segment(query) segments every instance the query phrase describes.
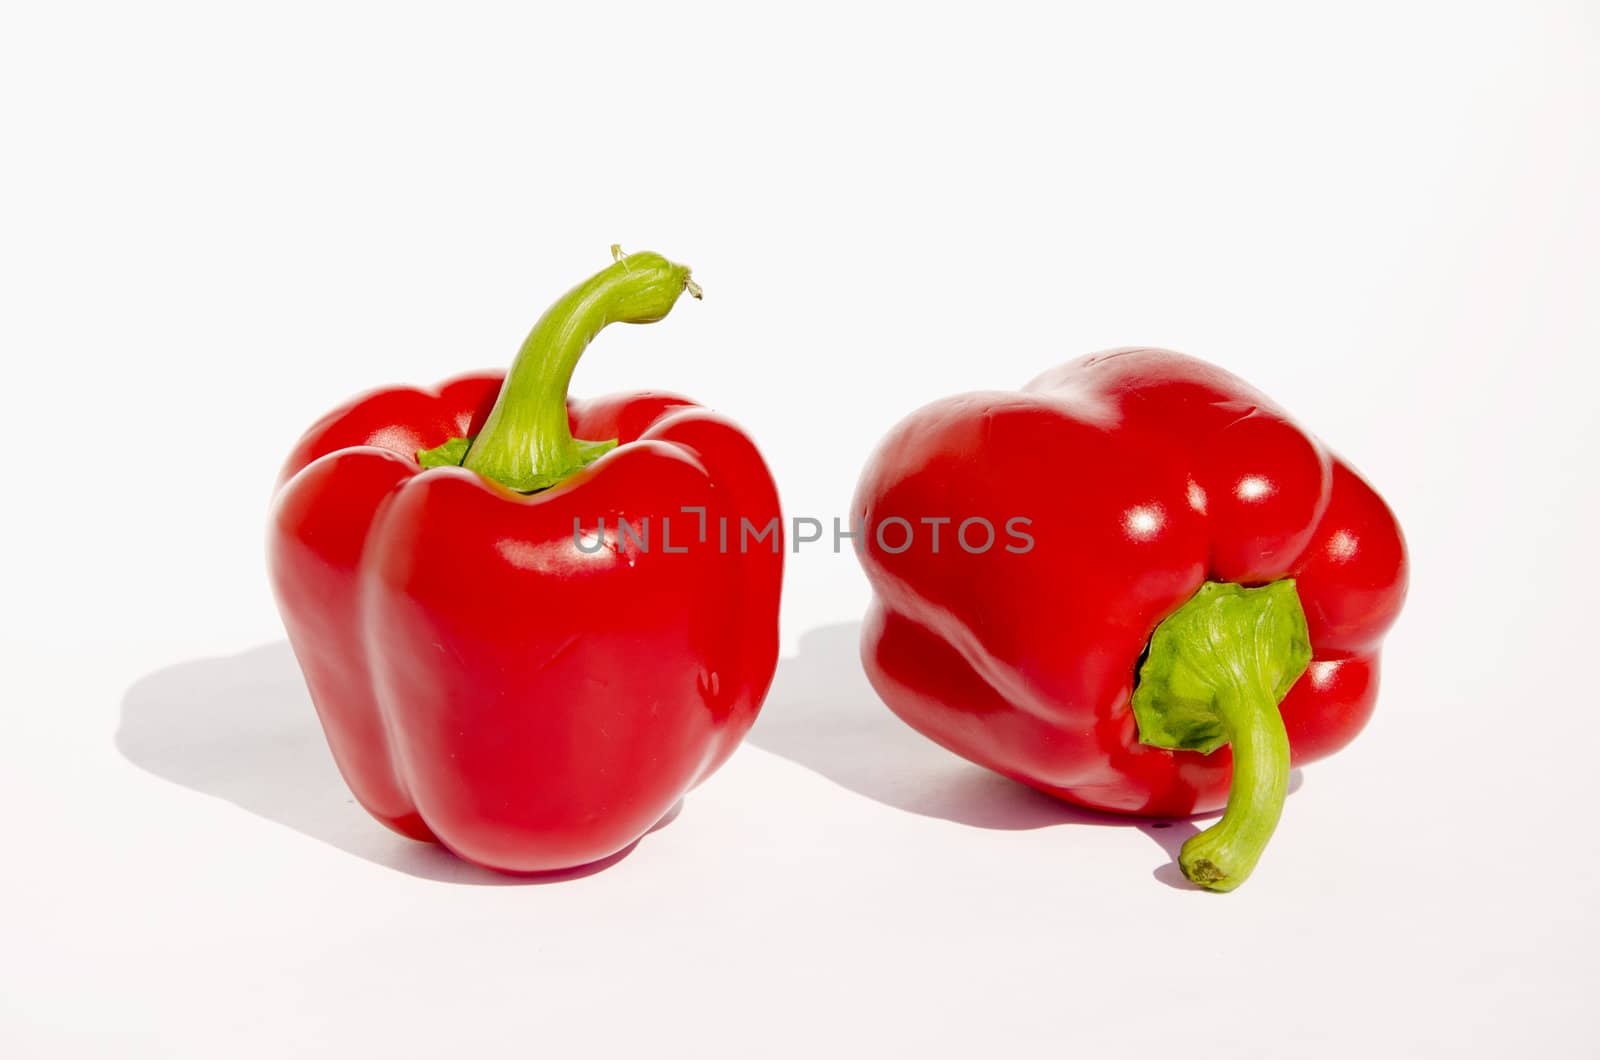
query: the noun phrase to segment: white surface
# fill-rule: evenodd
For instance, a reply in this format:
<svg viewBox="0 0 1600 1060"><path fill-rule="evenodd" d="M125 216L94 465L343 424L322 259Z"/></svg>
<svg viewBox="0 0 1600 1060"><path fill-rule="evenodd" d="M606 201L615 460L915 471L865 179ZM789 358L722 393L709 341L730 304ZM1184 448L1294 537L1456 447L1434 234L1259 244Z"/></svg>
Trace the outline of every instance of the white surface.
<svg viewBox="0 0 1600 1060"><path fill-rule="evenodd" d="M1590 1053L1597 974L1593 620L1600 203L1600 29L1583 4L1341 6L1324 12L1102 5L1075 16L990 2L968 8L664 4L426 15L388 5L40 5L8 13L0 50L6 458L0 783L8 831L0 900L0 1053L10 1057L1082 1055L1121 1056L1577 1055ZM1390 642L1377 718L1349 751L1307 771L1257 876L1226 898L1173 888L1168 862L1185 829L1105 825L968 768L902 729L864 687L851 643L867 590L851 557L814 549L790 563L780 679L753 740L669 824L608 870L554 885L513 886L387 834L347 801L317 734L265 585L260 542L269 486L283 453L314 416L363 387L503 364L549 299L604 261L613 240L690 261L708 294L658 326L607 332L578 370L579 392L667 386L722 408L757 433L792 514L842 515L865 453L897 417L952 390L1015 386L1053 362L1114 344L1167 344L1223 363L1275 396L1377 482L1399 513L1414 551L1413 596Z"/></svg>

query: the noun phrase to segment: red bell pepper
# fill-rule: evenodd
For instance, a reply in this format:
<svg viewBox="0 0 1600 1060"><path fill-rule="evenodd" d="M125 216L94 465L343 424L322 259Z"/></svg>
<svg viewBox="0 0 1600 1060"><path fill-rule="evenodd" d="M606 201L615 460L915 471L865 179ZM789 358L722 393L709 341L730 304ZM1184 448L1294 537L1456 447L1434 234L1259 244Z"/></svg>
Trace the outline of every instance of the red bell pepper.
<svg viewBox="0 0 1600 1060"><path fill-rule="evenodd" d="M1228 891L1247 877L1279 820L1291 767L1338 751L1360 731L1375 705L1380 638L1397 616L1406 589L1407 561L1400 529L1385 503L1353 470L1244 381L1202 361L1162 350L1128 349L1089 356L1046 373L1018 393L969 393L927 406L896 426L863 473L853 507L865 530L859 552L876 595L863 632L863 659L874 687L894 712L933 740L975 762L1079 805L1124 814L1173 817L1227 808L1219 823L1187 841L1178 860L1189 880Z"/></svg>
<svg viewBox="0 0 1600 1060"><path fill-rule="evenodd" d="M466 376L432 390L384 389L355 400L321 420L302 438L283 471L268 534L272 579L287 631L339 768L361 805L403 836L441 842L464 859L507 872L538 872L583 866L625 849L670 812L684 793L722 764L750 727L774 675L782 559L779 503L773 481L753 443L731 422L682 398L647 391L583 402L566 400L571 373L586 344L609 322L650 322L665 317L685 288L698 295L686 269L653 254L618 255L615 263L564 296L537 322L509 374ZM706 529L724 519L773 530L760 547L725 551Z"/></svg>

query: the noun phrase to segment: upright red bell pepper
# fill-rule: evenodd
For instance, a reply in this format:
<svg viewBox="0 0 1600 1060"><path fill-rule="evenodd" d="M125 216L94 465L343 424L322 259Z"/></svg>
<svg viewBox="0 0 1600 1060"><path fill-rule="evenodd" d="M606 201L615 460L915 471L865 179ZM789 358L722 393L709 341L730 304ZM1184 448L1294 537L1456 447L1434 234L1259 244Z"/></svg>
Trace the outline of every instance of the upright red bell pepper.
<svg viewBox="0 0 1600 1060"><path fill-rule="evenodd" d="M1402 535L1388 507L1358 475L1260 393L1220 368L1161 349L1124 349L1090 356L1048 372L1017 393L972 393L929 405L896 426L865 469L853 506L864 527L861 557L876 595L864 629L863 654L871 682L892 710L916 728L959 755L1074 803L1119 813L1170 817L1227 807L1220 822L1186 842L1179 861L1188 878L1211 889L1232 890L1250 873L1279 819L1291 766L1332 754L1358 734L1374 707L1380 638L1398 616L1408 569Z"/></svg>
<svg viewBox="0 0 1600 1060"><path fill-rule="evenodd" d="M439 841L467 860L511 873L557 870L593 863L629 846L668 813L686 791L722 764L751 725L775 673L782 556L778 496L753 442L729 421L681 398L640 392L580 403L566 398L574 365L591 339L608 323L658 321L692 285L688 269L643 252L623 257L563 297L536 323L509 374L464 377L434 390L385 389L350 402L311 427L285 465L268 535L271 573L282 615L338 766L360 803L383 823L411 838ZM760 547L725 550L707 529L725 519L773 530Z"/></svg>

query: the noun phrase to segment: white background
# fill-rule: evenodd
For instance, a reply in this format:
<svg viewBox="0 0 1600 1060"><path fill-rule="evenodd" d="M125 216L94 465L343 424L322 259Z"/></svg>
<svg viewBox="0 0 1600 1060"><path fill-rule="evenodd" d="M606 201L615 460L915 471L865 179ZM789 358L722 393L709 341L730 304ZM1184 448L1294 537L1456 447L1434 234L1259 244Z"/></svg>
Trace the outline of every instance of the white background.
<svg viewBox="0 0 1600 1060"><path fill-rule="evenodd" d="M979 1056L1577 1055L1590 1053L1598 976L1594 614L1600 260L1600 14L1581 4L1336 5L1316 15L1263 7L806 4L788 12L688 1L428 12L408 5L40 5L8 12L0 39L0 329L5 417L0 781L7 835L0 889L0 1054L32 1056ZM1378 715L1346 753L1307 770L1259 871L1242 891L1221 897L1175 887L1168 854L1187 833L1080 814L966 766L901 727L864 686L853 652L867 587L852 558L816 548L791 560L783 612L785 656L767 711L748 745L663 828L606 871L551 885L515 885L388 834L348 801L317 732L266 586L261 537L277 464L305 425L356 390L504 364L547 301L605 262L612 241L692 263L708 294L657 326L608 331L578 369L578 393L659 386L687 393L742 420L765 448L790 514L843 515L865 454L896 419L937 395L1021 383L1052 363L1115 344L1165 344L1221 362L1276 397L1374 480L1399 513L1413 549L1412 597L1390 640Z"/></svg>

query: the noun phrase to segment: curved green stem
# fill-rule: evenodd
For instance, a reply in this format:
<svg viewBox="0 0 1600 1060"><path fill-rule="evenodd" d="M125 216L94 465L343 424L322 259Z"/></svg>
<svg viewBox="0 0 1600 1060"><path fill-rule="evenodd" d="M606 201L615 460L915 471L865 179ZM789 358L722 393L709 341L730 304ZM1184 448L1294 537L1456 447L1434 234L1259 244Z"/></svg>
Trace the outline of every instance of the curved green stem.
<svg viewBox="0 0 1600 1060"><path fill-rule="evenodd" d="M1290 768L1290 744L1276 701L1269 696L1240 697L1232 692L1220 693L1216 701L1232 749L1233 777L1225 812L1219 822L1185 842L1179 854L1179 865L1188 879L1210 889L1226 891L1236 888L1250 873L1277 827L1287 793Z"/></svg>
<svg viewBox="0 0 1600 1060"><path fill-rule="evenodd" d="M1292 579L1253 589L1223 582L1208 583L1156 629L1131 702L1143 743L1161 747L1210 753L1226 743L1232 747L1233 778L1223 819L1186 842L1179 853L1179 865L1189 880L1215 891L1233 890L1249 876L1276 828L1287 792L1291 760L1289 740L1277 705L1310 663L1311 651L1305 617Z"/></svg>
<svg viewBox="0 0 1600 1060"><path fill-rule="evenodd" d="M615 446L616 440L575 439L570 432L566 402L571 378L579 358L599 331L612 322L649 323L665 317L685 290L698 299L700 291L690 277L690 270L650 251L625 255L613 246L614 263L567 293L546 311L529 334L511 368L481 432L472 440L452 439L439 447L417 454L424 467L457 463L518 491L529 492L553 486Z"/></svg>

